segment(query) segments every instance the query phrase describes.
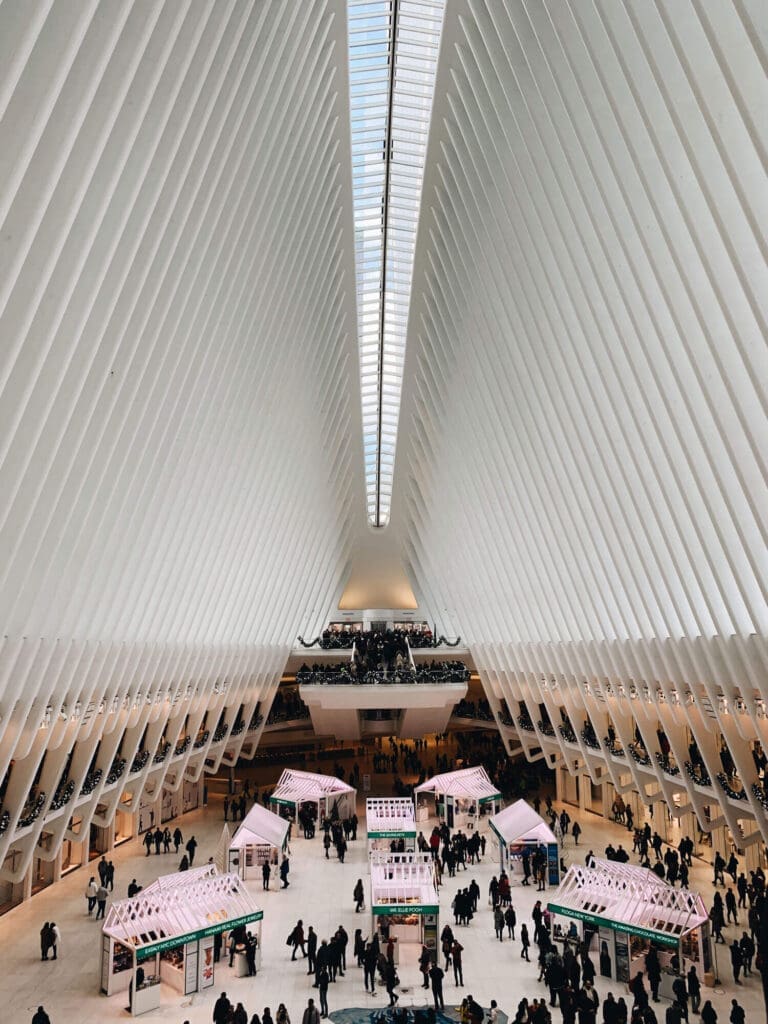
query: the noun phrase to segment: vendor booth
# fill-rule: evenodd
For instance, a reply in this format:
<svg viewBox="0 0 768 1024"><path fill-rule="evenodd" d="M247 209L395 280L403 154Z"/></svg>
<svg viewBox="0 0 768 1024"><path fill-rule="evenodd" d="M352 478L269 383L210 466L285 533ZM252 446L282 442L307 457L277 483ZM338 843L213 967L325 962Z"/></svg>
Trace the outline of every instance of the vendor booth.
<svg viewBox="0 0 768 1024"><path fill-rule="evenodd" d="M511 877L515 875L523 876L522 859L526 853L531 857L539 850L543 850L547 859L547 876L549 885L557 885L560 880L560 859L557 838L543 818L535 812L525 800L520 799L493 816L488 823L498 840L500 855L500 870L506 872Z"/></svg>
<svg viewBox="0 0 768 1024"><path fill-rule="evenodd" d="M434 867L429 854L408 853L391 855L382 850L371 853L371 906L373 930L378 930L381 944L385 946L389 936L395 940L395 962L399 961L399 947L401 943L420 943L432 950L438 949L439 898L434 879Z"/></svg>
<svg viewBox="0 0 768 1024"><path fill-rule="evenodd" d="M672 985L677 975L684 975L693 964L698 975L711 985L714 981L710 923L700 894L671 886L649 870L613 861L597 860L592 868L579 865L571 866L547 906L553 917L553 940L563 942L571 938L585 943L591 953L600 976L627 983L640 971L645 972L645 961L652 946L656 950L661 967L660 994L673 999Z"/></svg>
<svg viewBox="0 0 768 1024"><path fill-rule="evenodd" d="M247 974L245 941L255 945L256 967L260 966L262 913L236 874L220 874L212 864L200 868L161 877L132 898L113 902L107 913L102 934L101 991L107 995L128 991L133 1016L159 1008L163 983L176 992L187 995L214 985L216 936L233 931L243 950L237 959L238 975Z"/></svg>
<svg viewBox="0 0 768 1024"><path fill-rule="evenodd" d="M327 817L343 819L351 816L356 810L356 790L335 776L329 776L292 769L285 769L279 779L277 785L270 798L270 804L275 813L298 823L301 812L308 814L319 824Z"/></svg>
<svg viewBox="0 0 768 1024"><path fill-rule="evenodd" d="M287 850L290 825L288 821L257 803L252 808L240 824L229 844L227 867L229 871L237 874L244 880L255 878L261 879L263 863L278 865L282 856Z"/></svg>
<svg viewBox="0 0 768 1024"><path fill-rule="evenodd" d="M373 850L383 850L402 853L414 851L416 846L416 828L413 801L409 798L367 798L366 803L366 823L369 855Z"/></svg>
<svg viewBox="0 0 768 1024"><path fill-rule="evenodd" d="M434 776L417 787L414 791L418 800L423 800L425 793L434 795L437 816L446 822L449 828L461 828L472 829L480 816L487 814L495 814L502 809L502 796L490 779L485 769L480 765ZM417 821L422 819L417 810Z"/></svg>

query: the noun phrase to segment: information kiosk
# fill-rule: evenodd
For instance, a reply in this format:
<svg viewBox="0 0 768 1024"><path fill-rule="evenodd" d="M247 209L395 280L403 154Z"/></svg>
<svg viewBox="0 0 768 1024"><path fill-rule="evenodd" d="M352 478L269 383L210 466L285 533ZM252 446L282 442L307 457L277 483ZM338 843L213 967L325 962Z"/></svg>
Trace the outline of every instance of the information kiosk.
<svg viewBox="0 0 768 1024"><path fill-rule="evenodd" d="M435 883L431 854L389 854L385 851L374 851L371 855L371 907L374 931L378 929L383 947L390 936L394 939L396 952L401 943L422 943L432 950L437 950L439 921L439 898Z"/></svg>
<svg viewBox="0 0 768 1024"><path fill-rule="evenodd" d="M236 874L220 874L213 865L161 877L132 898L113 902L102 925L101 990L106 996L128 991L132 1016L160 1007L162 986L167 985L176 992L187 995L213 986L215 969L214 956L215 937L236 930L244 935L249 931L256 946L256 962L260 964L262 911L255 903Z"/></svg>
<svg viewBox="0 0 768 1024"><path fill-rule="evenodd" d="M540 848L544 848L547 855L548 881L549 885L557 885L560 880L560 856L557 838L543 818L535 812L525 800L520 799L504 809L490 819L489 824L499 842L500 869L510 875L523 875L521 861L526 852L531 855Z"/></svg>
<svg viewBox="0 0 768 1024"><path fill-rule="evenodd" d="M263 864L278 865L282 854L287 850L290 824L287 820L258 804L253 806L237 829L229 844L227 869L245 880L256 878L261 879Z"/></svg>
<svg viewBox="0 0 768 1024"><path fill-rule="evenodd" d="M714 980L710 924L702 898L698 893L673 887L649 870L613 861L597 860L593 868L573 864L548 902L548 910L553 916L553 937L556 942L568 942L568 924L575 923L571 931L591 952L600 976L627 984L639 971L645 972L645 960L653 946L661 966L660 995L673 999L672 985L675 977L686 973L693 964L700 978L711 985ZM559 918L571 919L565 925Z"/></svg>
<svg viewBox="0 0 768 1024"><path fill-rule="evenodd" d="M292 769L285 769L279 779L277 785L270 798L270 803L274 811L298 823L300 809L307 805L314 805L314 815L319 825L324 817L334 817L334 809L340 820L351 816L356 807L356 790L335 776L329 776Z"/></svg>
<svg viewBox="0 0 768 1024"><path fill-rule="evenodd" d="M417 796L429 793L434 794L437 817L446 822L449 828L473 829L478 818L486 814L495 814L502 809L502 796L482 766L476 766L434 776L417 787L414 792Z"/></svg>
<svg viewBox="0 0 768 1024"><path fill-rule="evenodd" d="M373 850L383 850L402 853L416 851L416 829L413 802L410 798L367 798L366 803L366 823L369 855Z"/></svg>

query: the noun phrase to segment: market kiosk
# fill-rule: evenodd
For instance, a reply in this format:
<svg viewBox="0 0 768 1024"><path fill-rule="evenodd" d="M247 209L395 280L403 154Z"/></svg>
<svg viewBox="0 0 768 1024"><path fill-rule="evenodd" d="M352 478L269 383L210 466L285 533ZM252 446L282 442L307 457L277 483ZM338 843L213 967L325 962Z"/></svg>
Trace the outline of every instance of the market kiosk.
<svg viewBox="0 0 768 1024"><path fill-rule="evenodd" d="M316 810L316 819L319 826L324 818L334 816L334 808L340 819L350 817L356 808L356 790L335 776L329 776L292 769L285 769L281 775L276 787L270 798L270 804L274 812L298 824L300 809L306 805L314 805Z"/></svg>
<svg viewBox="0 0 768 1024"><path fill-rule="evenodd" d="M282 854L287 851L290 825L287 820L258 804L255 804L240 824L229 843L227 868L244 880L255 878L261 879L263 863L278 865Z"/></svg>
<svg viewBox="0 0 768 1024"><path fill-rule="evenodd" d="M479 817L488 814L496 814L501 810L502 796L482 766L476 766L434 776L417 787L414 791L418 798L424 794L434 794L437 817L446 822L449 828L473 829Z"/></svg>
<svg viewBox="0 0 768 1024"><path fill-rule="evenodd" d="M416 847L416 829L413 802L410 798L367 798L366 803L366 823L369 855L372 851L413 852ZM394 841L398 849L393 850L392 845Z"/></svg>
<svg viewBox="0 0 768 1024"><path fill-rule="evenodd" d="M600 976L627 983L640 971L645 972L645 959L652 945L656 948L661 968L660 994L673 999L672 985L676 976L685 974L692 964L706 984L713 985L712 949L709 919L700 894L671 886L650 870L612 861L596 860L594 868L573 864L548 903L548 908L553 917L553 939L567 942L566 933L557 917L572 919L578 941L584 942L592 954Z"/></svg>
<svg viewBox="0 0 768 1024"><path fill-rule="evenodd" d="M175 991L185 995L214 986L214 954L215 935L246 927L256 942L257 968L260 964L262 910L257 906L236 874L220 874L212 864L200 868L161 877L132 898L113 902L103 924L100 989L106 996L128 991L133 1017L160 1007L162 985L167 984Z"/></svg>
<svg viewBox="0 0 768 1024"><path fill-rule="evenodd" d="M543 818L535 812L525 800L520 799L493 816L489 822L490 827L498 839L500 860L500 870L511 876L523 874L521 862L524 852L532 854L542 846L546 852L548 869L547 873L549 885L557 885L560 880L560 861L559 848L556 836Z"/></svg>
<svg viewBox="0 0 768 1024"><path fill-rule="evenodd" d="M370 903L373 929L378 930L381 944L386 945L386 940L390 935L395 941L395 958L398 963L400 945L404 943L425 944L430 950L437 950L439 929L439 898L434 879L434 869L430 855L416 853L391 855L384 851L374 851L371 855L371 896Z"/></svg>

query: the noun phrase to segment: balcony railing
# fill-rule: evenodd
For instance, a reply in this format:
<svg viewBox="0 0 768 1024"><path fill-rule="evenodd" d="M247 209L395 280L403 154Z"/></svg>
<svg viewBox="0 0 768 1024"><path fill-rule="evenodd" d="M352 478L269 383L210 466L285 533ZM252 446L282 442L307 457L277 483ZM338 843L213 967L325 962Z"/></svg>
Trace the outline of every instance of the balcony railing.
<svg viewBox="0 0 768 1024"><path fill-rule="evenodd" d="M686 761L684 766L688 777L697 785L706 788L712 788L712 781L707 771L703 765L694 765L691 761Z"/></svg>
<svg viewBox="0 0 768 1024"><path fill-rule="evenodd" d="M88 796L94 791L99 784L103 775L102 769L97 768L88 772L82 785L80 792L80 796Z"/></svg>

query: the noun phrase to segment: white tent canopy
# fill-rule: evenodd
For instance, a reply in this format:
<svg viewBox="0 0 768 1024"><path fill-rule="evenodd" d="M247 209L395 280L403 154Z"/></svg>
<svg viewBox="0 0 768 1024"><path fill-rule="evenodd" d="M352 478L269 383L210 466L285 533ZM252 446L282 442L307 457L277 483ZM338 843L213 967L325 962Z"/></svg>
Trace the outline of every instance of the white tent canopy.
<svg viewBox="0 0 768 1024"><path fill-rule="evenodd" d="M177 945L179 939L205 930L226 931L238 924L245 924L261 919L262 912L236 874L219 874L214 865L207 865L199 869L162 876L134 897L113 902L104 921L103 933L136 951L142 957Z"/></svg>
<svg viewBox="0 0 768 1024"><path fill-rule="evenodd" d="M355 789L336 777L292 769L285 769L279 779L277 785L270 798L271 802L293 806L356 793Z"/></svg>
<svg viewBox="0 0 768 1024"><path fill-rule="evenodd" d="M474 799L479 803L501 799L501 794L491 780L483 766L476 766L436 775L415 788L415 793L422 793L433 792L436 797L449 796Z"/></svg>
<svg viewBox="0 0 768 1024"><path fill-rule="evenodd" d="M247 846L265 845L282 850L285 845L290 826L288 821L257 803L253 806L239 826L229 844L229 848L241 850Z"/></svg>
<svg viewBox="0 0 768 1024"><path fill-rule="evenodd" d="M492 817L489 822L491 828L503 843L510 845L516 842L534 841L546 844L558 842L556 837L544 819L524 800L519 799Z"/></svg>
<svg viewBox="0 0 768 1024"><path fill-rule="evenodd" d="M639 934L650 933L648 937L670 944L677 942L682 935L705 923L709 919L700 894L671 886L650 870L607 860L597 860L591 869L581 865L572 865L547 904L552 913L584 919L595 916Z"/></svg>

